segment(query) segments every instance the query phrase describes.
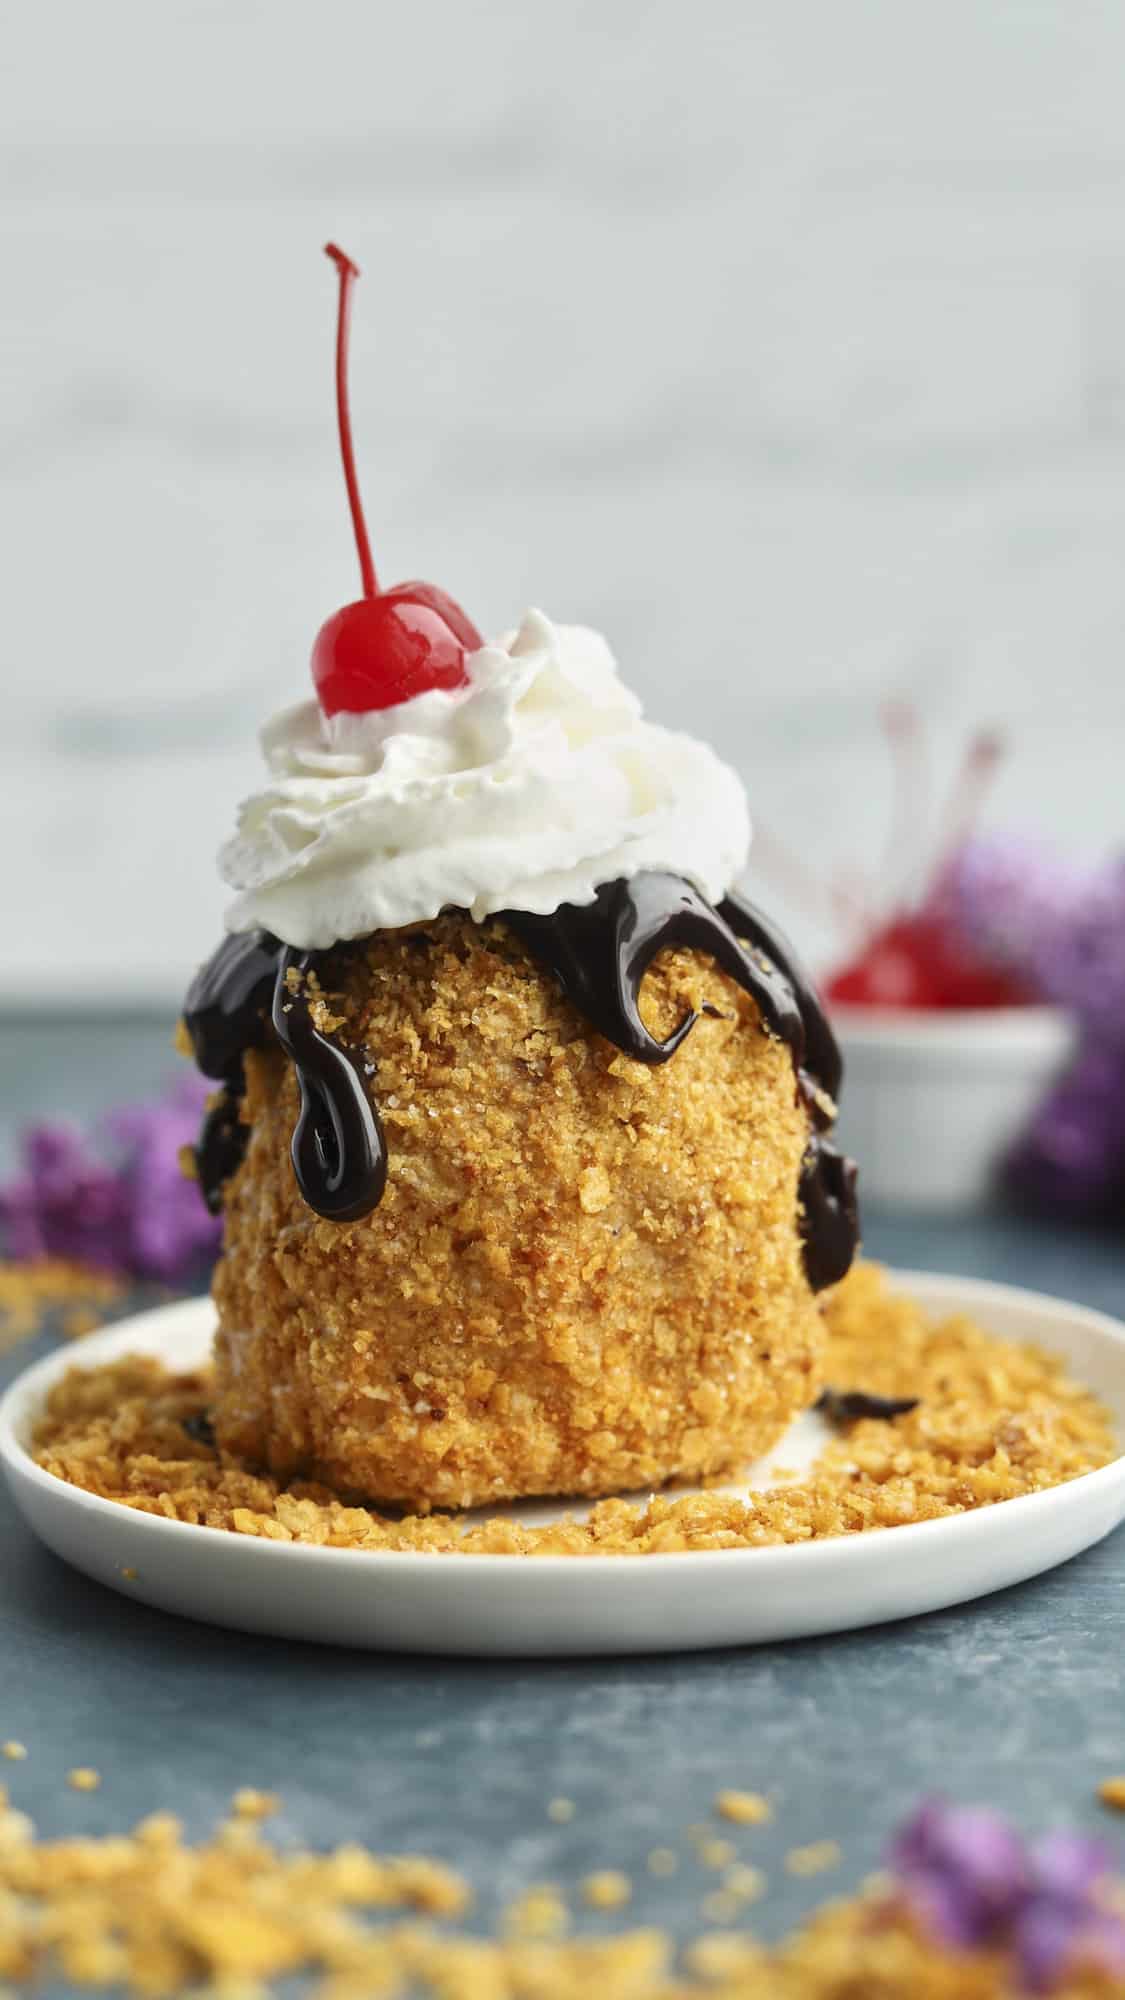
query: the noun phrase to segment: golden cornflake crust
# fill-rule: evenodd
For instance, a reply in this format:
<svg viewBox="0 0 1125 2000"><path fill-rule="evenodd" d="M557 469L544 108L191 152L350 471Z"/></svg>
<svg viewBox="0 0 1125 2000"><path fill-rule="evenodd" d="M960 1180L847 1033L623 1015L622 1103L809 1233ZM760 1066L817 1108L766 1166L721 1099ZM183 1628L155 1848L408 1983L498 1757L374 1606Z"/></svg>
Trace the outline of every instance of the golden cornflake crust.
<svg viewBox="0 0 1125 2000"><path fill-rule="evenodd" d="M1110 1415L1091 1393L1067 1377L1060 1363L1037 1349L996 1340L963 1316L931 1323L913 1301L890 1290L876 1267L861 1264L826 1300L829 1378L887 1395L917 1395L919 1407L893 1421L860 1421L829 1445L805 1482L739 1499L722 1493L662 1494L645 1501L603 1500L587 1519L526 1528L507 1519L436 1515L396 1518L340 1501L327 1487L256 1473L185 1432L184 1423L208 1409L214 1386L208 1372L171 1376L152 1358L133 1357L93 1370L72 1369L52 1391L34 1440L38 1462L58 1478L138 1510L232 1532L331 1547L511 1554L636 1554L810 1541L956 1514L1060 1484L1117 1456Z"/></svg>
<svg viewBox="0 0 1125 2000"><path fill-rule="evenodd" d="M277 1048L247 1055L247 1156L227 1188L225 1247L213 1281L219 1316L215 1426L222 1445L247 1463L416 1511L546 1493L603 1494L725 1474L766 1450L816 1394L822 1319L803 1273L797 1182L809 1131L787 1048L762 1032L754 1002L712 962L686 949L663 953L644 983L645 1021L663 1037L694 1007L701 1017L671 1062L654 1068L625 1055L595 1032L503 926L448 915L416 935L389 932L327 957L308 984L314 1021L339 1035L366 1068L386 1132L390 1173L381 1205L351 1225L320 1220L299 1196L288 1150L299 1107L294 1068Z"/></svg>

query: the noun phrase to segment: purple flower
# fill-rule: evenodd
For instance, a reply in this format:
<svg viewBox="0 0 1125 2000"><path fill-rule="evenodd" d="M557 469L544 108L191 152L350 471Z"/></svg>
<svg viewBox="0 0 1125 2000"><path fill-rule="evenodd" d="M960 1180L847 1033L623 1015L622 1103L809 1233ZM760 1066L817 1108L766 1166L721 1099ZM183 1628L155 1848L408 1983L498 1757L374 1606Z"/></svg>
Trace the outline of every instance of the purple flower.
<svg viewBox="0 0 1125 2000"><path fill-rule="evenodd" d="M930 894L930 907L964 947L995 969L1007 972L1034 991L1043 991L1044 969L1051 966L1056 947L1066 933L1076 903L1085 890L1087 878L1030 837L1012 834L990 834L967 841L953 856Z"/></svg>
<svg viewBox="0 0 1125 2000"><path fill-rule="evenodd" d="M1072 1010L1103 1041L1125 1049L1125 858L1116 858L1094 870L1079 871L1025 838L1008 835L993 835L968 842L954 855L932 893L931 907L961 943L994 968L1012 973L1040 997Z"/></svg>
<svg viewBox="0 0 1125 2000"><path fill-rule="evenodd" d="M943 1941L960 1949L989 1944L1003 1936L1026 1901L1029 1885L1029 1865L1022 1841L999 1814L983 1808L957 1808L936 1799L925 1802L894 1838L889 1857L890 1866L920 1918Z"/></svg>
<svg viewBox="0 0 1125 2000"><path fill-rule="evenodd" d="M1090 876L1074 897L1064 920L1041 940L1035 963L1035 983L1044 996L1075 1011L1088 1032L1125 1053L1125 859L1113 859Z"/></svg>
<svg viewBox="0 0 1125 2000"><path fill-rule="evenodd" d="M1116 858L1093 870L1078 870L1024 837L991 835L967 841L943 872L931 898L934 911L960 941L998 969L1016 975L1034 995L1068 1009L1077 1018L1082 1040L1076 1062L1053 1087L1009 1159L1008 1176L1017 1193L1043 1210L1095 1213L1125 1204L1125 858Z"/></svg>
<svg viewBox="0 0 1125 2000"><path fill-rule="evenodd" d="M1125 1922L1105 1907L1100 1897L1109 1873L1109 1857L1100 1843L1070 1832L1054 1833L1030 1849L1002 1816L988 1809L953 1807L940 1800L927 1801L895 1837L889 1855L890 1866L917 1917L939 1941L955 1949L991 1948L1009 1951L1028 1994L1049 1993L1069 1968L1078 1963L1094 1964L1112 1974L1125 1973Z"/></svg>
<svg viewBox="0 0 1125 2000"><path fill-rule="evenodd" d="M0 1220L8 1255L18 1262L51 1256L67 1258L116 1274L175 1282L192 1274L217 1251L220 1225L208 1214L196 1184L181 1176L179 1150L196 1139L208 1088L202 1079L185 1075L162 1097L122 1108L105 1120L93 1146L72 1126L49 1122L29 1129L23 1137L20 1172L0 1192Z"/></svg>
<svg viewBox="0 0 1125 2000"><path fill-rule="evenodd" d="M1091 1213L1106 1207L1125 1192L1125 1053L1089 1037L1071 1065L1050 1089L1029 1126L1013 1148L1008 1161L1008 1178L1015 1189L1040 1211Z"/></svg>
<svg viewBox="0 0 1125 2000"><path fill-rule="evenodd" d="M1032 1883L1028 1902L1013 1926L1012 1943L1025 1987L1031 1994L1049 1993L1068 1967L1080 1962L1096 1965L1110 1973L1125 1972L1125 1921L1101 1906L1100 1894L1111 1873L1111 1857L1103 1844L1080 1834L1062 1831L1046 1837L1031 1850Z"/></svg>
<svg viewBox="0 0 1125 2000"><path fill-rule="evenodd" d="M61 1255L114 1273L123 1269L128 1228L127 1206L119 1177L110 1166L90 1155L81 1134L69 1125L48 1123L29 1129L23 1140L20 1174L0 1193L0 1209L9 1255L19 1262Z"/></svg>
<svg viewBox="0 0 1125 2000"><path fill-rule="evenodd" d="M129 1265L137 1273L173 1281L216 1253L222 1225L208 1213L196 1182L184 1176L180 1166L180 1152L195 1142L211 1085L190 1073L179 1079L163 1097L122 1108L107 1120L107 1134L121 1155L130 1208Z"/></svg>

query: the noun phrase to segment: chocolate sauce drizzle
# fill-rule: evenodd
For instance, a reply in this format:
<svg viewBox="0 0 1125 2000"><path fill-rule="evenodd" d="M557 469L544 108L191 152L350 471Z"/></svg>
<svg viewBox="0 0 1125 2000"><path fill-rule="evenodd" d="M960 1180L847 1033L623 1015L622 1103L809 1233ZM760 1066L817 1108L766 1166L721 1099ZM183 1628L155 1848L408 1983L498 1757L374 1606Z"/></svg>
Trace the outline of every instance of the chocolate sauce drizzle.
<svg viewBox="0 0 1125 2000"><path fill-rule="evenodd" d="M240 1117L245 1051L266 1045L270 1027L294 1064L301 1096L301 1110L290 1148L301 1196L317 1213L336 1221L358 1220L378 1204L386 1182L387 1154L382 1126L354 1055L313 1026L305 981L315 955L290 949L265 932L228 937L194 979L185 1001L184 1018L199 1069L224 1086L206 1117L196 1151L197 1176L209 1210L221 1210L223 1186L243 1158L249 1132Z"/></svg>
<svg viewBox="0 0 1125 2000"><path fill-rule="evenodd" d="M911 1413L918 1407L921 1399L917 1397L888 1397L862 1390L842 1391L826 1386L814 1407L820 1413L837 1428L844 1429L861 1420L868 1419L891 1422L899 1416Z"/></svg>
<svg viewBox="0 0 1125 2000"><path fill-rule="evenodd" d="M730 896L713 909L685 880L653 872L603 886L591 905L565 905L547 917L507 910L502 919L561 984L569 999L595 1028L636 1060L654 1064L669 1061L697 1021L690 1011L666 1040L655 1039L640 1018L639 997L645 972L660 951L678 943L709 954L754 999L764 1026L788 1045L813 1128L801 1169L800 1190L805 1268L814 1291L837 1281L848 1270L859 1238L854 1168L824 1137L831 1120L822 1100L837 1098L843 1067L836 1039L813 986L782 933L742 897Z"/></svg>
<svg viewBox="0 0 1125 2000"><path fill-rule="evenodd" d="M281 948L271 1010L272 1025L283 1048L294 1063L302 1105L290 1148L299 1189L309 1205L328 1220L357 1221L378 1205L384 1190L387 1171L387 1151L383 1128L355 1056L313 1026L305 976L313 966L313 954Z"/></svg>
<svg viewBox="0 0 1125 2000"><path fill-rule="evenodd" d="M243 1059L246 1050L265 1045L267 1019L276 978L280 944L264 932L228 936L192 980L184 1003L184 1019L199 1071L222 1085L205 1116L195 1155L197 1177L209 1211L221 1212L223 1183L236 1171L245 1151L248 1133L239 1115L244 1086Z"/></svg>
<svg viewBox="0 0 1125 2000"><path fill-rule="evenodd" d="M854 1168L825 1137L843 1072L838 1047L816 993L784 937L752 906L732 895L714 909L685 881L669 874L649 873L604 885L589 906L563 905L548 917L508 910L500 918L553 977L589 1024L629 1055L650 1065L667 1062L699 1018L691 1010L665 1040L654 1037L639 1015L643 976L659 952L672 945L690 946L712 957L754 1000L765 1028L785 1043L793 1058L798 1093L812 1124L799 1186L805 1268L814 1291L839 1280L849 1268L858 1238ZM294 1063L301 1094L301 1112L290 1149L300 1191L311 1209L335 1221L357 1220L378 1205L386 1181L387 1157L384 1134L357 1058L343 1044L318 1030L311 1019L306 978L317 955L292 950L264 932L228 938L191 984L184 1017L200 1069L224 1087L204 1126L196 1156L200 1182L211 1209L220 1208L222 1186L242 1157L248 1133L239 1116L245 1050L265 1045L271 1029Z"/></svg>

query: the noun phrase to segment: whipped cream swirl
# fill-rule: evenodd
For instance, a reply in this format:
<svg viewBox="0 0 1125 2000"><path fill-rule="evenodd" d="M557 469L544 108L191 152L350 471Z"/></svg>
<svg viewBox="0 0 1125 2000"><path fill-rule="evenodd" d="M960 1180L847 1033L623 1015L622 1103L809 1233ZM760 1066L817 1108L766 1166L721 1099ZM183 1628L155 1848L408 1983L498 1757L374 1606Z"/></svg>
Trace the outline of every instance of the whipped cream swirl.
<svg viewBox="0 0 1125 2000"><path fill-rule="evenodd" d="M649 869L679 874L712 903L726 894L745 863L751 829L739 778L702 742L643 720L640 703L622 683L605 640L588 628L557 626L530 610L514 636L468 656L468 685L452 691L431 690L391 709L326 718L313 700L281 712L261 732L270 781L240 808L236 832L219 854L222 877L237 894L225 921L232 932L262 927L293 947L308 949L432 919L445 907L465 908L476 921L507 908L547 916L564 903L588 904L602 884Z"/></svg>

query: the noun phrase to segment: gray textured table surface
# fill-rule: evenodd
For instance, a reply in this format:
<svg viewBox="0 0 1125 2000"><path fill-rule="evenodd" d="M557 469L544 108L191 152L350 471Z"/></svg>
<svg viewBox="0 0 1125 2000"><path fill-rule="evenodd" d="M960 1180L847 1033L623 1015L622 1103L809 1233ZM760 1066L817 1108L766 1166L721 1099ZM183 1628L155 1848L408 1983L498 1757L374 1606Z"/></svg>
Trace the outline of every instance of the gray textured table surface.
<svg viewBox="0 0 1125 2000"><path fill-rule="evenodd" d="M620 1866L635 1876L634 1917L663 1922L686 1938L706 1925L699 1906L717 1879L694 1859L683 1829L705 1817L716 1789L731 1783L769 1791L779 1807L772 1827L733 1832L740 1851L768 1870L772 1892L753 1920L767 1934L876 1865L893 1822L925 1791L1004 1804L1030 1829L1067 1822L1098 1828L1125 1854L1125 1840L1094 1801L1098 1778L1125 1767L1125 1533L1038 1581L955 1610L877 1630L755 1651L563 1664L445 1662L273 1644L173 1620L99 1589L65 1568L33 1541L0 1499L0 1735L27 1743L29 1760L0 1771L43 1832L119 1829L146 1810L171 1806L200 1834L241 1783L277 1790L285 1801L279 1834L323 1846L347 1839L441 1855L465 1870L480 1889L479 1917L535 1879L572 1884L591 1867ZM896 1263L1011 1279L1125 1314L1125 1247L1098 1237L1031 1229L1001 1219L937 1223L869 1216L869 1250ZM48 1102L84 1113L161 1071L165 1028L142 1020L124 1030L59 1023L54 1036L0 1025L5 1121ZM835 1875L801 1883L784 1873L787 1848L825 1836L840 1840L844 1859ZM659 1883L645 1872L645 1855L657 1843L681 1849L679 1873ZM100 1792L79 1796L65 1787L67 1769L89 1762L104 1774ZM572 1822L555 1826L545 1808L556 1794L576 1802Z"/></svg>

